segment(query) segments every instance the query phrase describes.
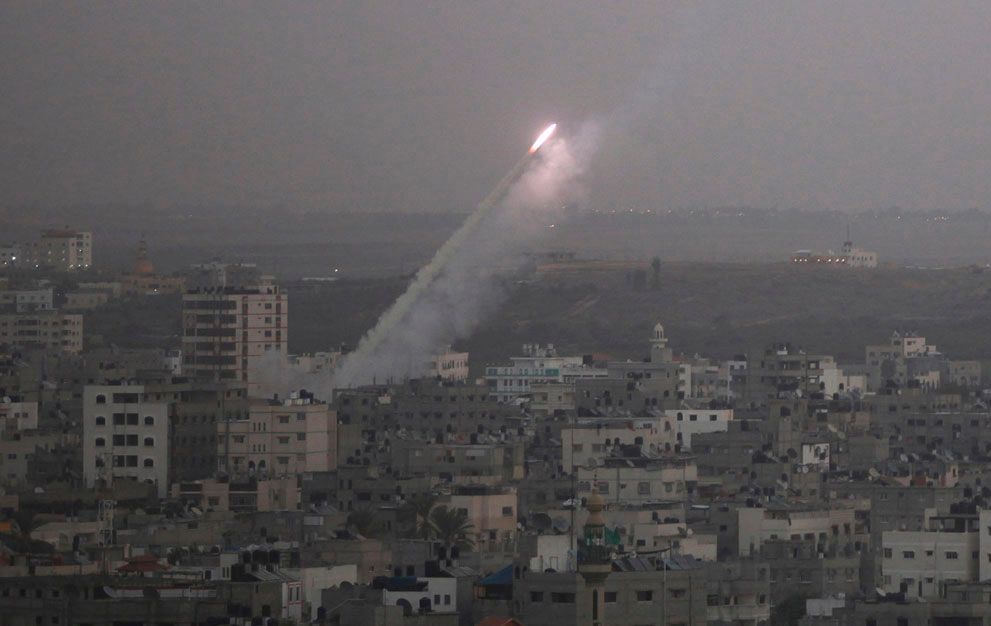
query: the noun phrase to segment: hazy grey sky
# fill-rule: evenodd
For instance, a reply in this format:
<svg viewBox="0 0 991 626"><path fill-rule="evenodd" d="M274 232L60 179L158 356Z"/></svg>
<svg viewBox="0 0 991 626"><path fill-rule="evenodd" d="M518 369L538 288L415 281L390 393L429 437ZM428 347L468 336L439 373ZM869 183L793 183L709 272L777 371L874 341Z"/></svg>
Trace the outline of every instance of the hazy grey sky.
<svg viewBox="0 0 991 626"><path fill-rule="evenodd" d="M661 208L691 205L870 208L898 205L909 208L989 206L991 127L991 2L849 0L766 2L604 2L600 0L272 2L6 2L0 6L0 203L108 203L299 205L330 210L467 210L503 175L547 120L570 124L640 103L623 133L607 135L592 177L593 197L601 202Z"/></svg>

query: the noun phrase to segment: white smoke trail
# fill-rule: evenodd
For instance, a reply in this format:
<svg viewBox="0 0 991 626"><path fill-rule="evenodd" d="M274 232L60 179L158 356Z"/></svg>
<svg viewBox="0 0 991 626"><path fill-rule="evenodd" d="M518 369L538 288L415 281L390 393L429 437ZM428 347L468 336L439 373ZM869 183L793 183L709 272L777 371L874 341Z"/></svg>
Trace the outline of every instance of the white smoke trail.
<svg viewBox="0 0 991 626"><path fill-rule="evenodd" d="M524 261L523 253L529 244L546 229L546 224L559 219L560 207L581 192L579 181L598 142L597 125L587 124L571 139L553 139L532 158L525 157L496 188L418 274L407 290L383 315L354 352L345 358L331 380L325 380L314 389L321 394L329 394L331 389L393 379L422 375L428 366L430 357L450 341L467 336L495 306L502 295L495 279L497 273L518 269Z"/></svg>

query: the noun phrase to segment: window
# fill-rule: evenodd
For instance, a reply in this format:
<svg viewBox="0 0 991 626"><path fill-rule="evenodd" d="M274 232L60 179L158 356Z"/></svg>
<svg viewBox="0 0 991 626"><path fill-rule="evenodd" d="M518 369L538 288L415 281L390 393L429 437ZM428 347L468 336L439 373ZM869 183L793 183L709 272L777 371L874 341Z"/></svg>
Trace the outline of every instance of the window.
<svg viewBox="0 0 991 626"><path fill-rule="evenodd" d="M671 598L681 598L685 597L687 592L686 589L671 589Z"/></svg>
<svg viewBox="0 0 991 626"><path fill-rule="evenodd" d="M125 425L125 415L122 413L114 413L113 416L113 425Z"/></svg>
<svg viewBox="0 0 991 626"><path fill-rule="evenodd" d="M138 414L134 413L128 413L126 416L127 425L138 425Z"/></svg>
<svg viewBox="0 0 991 626"><path fill-rule="evenodd" d="M285 424L289 423L289 416L287 415L280 415L279 417L278 415L279 423L281 424Z"/></svg>
<svg viewBox="0 0 991 626"><path fill-rule="evenodd" d="M300 432L296 434L296 437L298 441L305 441L306 439L306 433L304 432Z"/></svg>
<svg viewBox="0 0 991 626"><path fill-rule="evenodd" d="M97 395L95 400L96 404L105 404L106 402L106 396L102 394L98 394L100 395Z"/></svg>
<svg viewBox="0 0 991 626"><path fill-rule="evenodd" d="M649 602L653 600L653 590L637 590L636 593L636 600L640 602Z"/></svg>
<svg viewBox="0 0 991 626"><path fill-rule="evenodd" d="M145 416L144 419L144 423L146 426L150 426L154 425L154 417L150 416Z"/></svg>
<svg viewBox="0 0 991 626"><path fill-rule="evenodd" d="M513 507L511 506L504 506L506 507L502 507L502 516L505 517L512 517L513 515Z"/></svg>
<svg viewBox="0 0 991 626"><path fill-rule="evenodd" d="M144 468L149 468L154 467L154 460L150 458L145 458L143 464Z"/></svg>
<svg viewBox="0 0 991 626"><path fill-rule="evenodd" d="M115 434L112 438L113 446L121 446L125 445L125 435L121 434Z"/></svg>
<svg viewBox="0 0 991 626"><path fill-rule="evenodd" d="M532 591L530 594L530 602L543 602L543 592L537 591Z"/></svg>
<svg viewBox="0 0 991 626"><path fill-rule="evenodd" d="M575 593L557 592L551 592L551 603L575 603Z"/></svg>
<svg viewBox="0 0 991 626"><path fill-rule="evenodd" d="M604 594L604 601L607 603L613 603L617 602L617 598L618 594L616 591L605 591Z"/></svg>
<svg viewBox="0 0 991 626"><path fill-rule="evenodd" d="M903 551L902 553L902 557L906 559L914 559L915 555L914 551Z"/></svg>
<svg viewBox="0 0 991 626"><path fill-rule="evenodd" d="M154 447L154 439L151 437L145 437L144 440L143 445L146 447Z"/></svg>
<svg viewBox="0 0 991 626"><path fill-rule="evenodd" d="M650 495L650 482L639 482L637 487L638 491L638 495Z"/></svg>
<svg viewBox="0 0 991 626"><path fill-rule="evenodd" d="M893 552L891 548L884 548L883 553L883 557L886 558L892 558L892 556Z"/></svg>
<svg viewBox="0 0 991 626"><path fill-rule="evenodd" d="M101 437L100 438L96 438L95 442L95 446L98 447L104 447L105 445L105 439Z"/></svg>
<svg viewBox="0 0 991 626"><path fill-rule="evenodd" d="M95 424L98 426L105 426L106 424L106 418L103 416L97 416L95 419ZM991 532L991 528L989 528L989 532Z"/></svg>
<svg viewBox="0 0 991 626"><path fill-rule="evenodd" d="M126 445L131 446L138 446L138 434L126 434Z"/></svg>
<svg viewBox="0 0 991 626"><path fill-rule="evenodd" d="M953 551L947 551L945 554L945 558L948 560L955 560L959 558L957 552Z"/></svg>

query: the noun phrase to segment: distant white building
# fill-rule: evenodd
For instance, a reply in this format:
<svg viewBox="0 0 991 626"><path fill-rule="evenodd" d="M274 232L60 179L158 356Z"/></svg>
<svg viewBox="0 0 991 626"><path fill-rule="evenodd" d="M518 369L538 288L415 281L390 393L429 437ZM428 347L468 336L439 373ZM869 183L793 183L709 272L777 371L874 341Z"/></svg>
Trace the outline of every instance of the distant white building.
<svg viewBox="0 0 991 626"><path fill-rule="evenodd" d="M83 394L83 471L85 484L91 488L101 481L109 485L115 480L135 480L157 485L158 497L165 497L168 490L169 428L169 403L162 401L152 402L142 385L86 385Z"/></svg>
<svg viewBox="0 0 991 626"><path fill-rule="evenodd" d="M559 356L552 343L544 347L537 344L524 344L523 349L524 356L511 358L512 365L487 367L485 377L490 389L490 395L501 402L509 402L523 396L529 395L533 384L553 382L572 382L580 378L605 378L609 373L605 370L586 366L582 356Z"/></svg>
<svg viewBox="0 0 991 626"><path fill-rule="evenodd" d="M469 352L454 352L449 345L443 352L432 357L428 366L428 371L425 377L432 378L440 378L444 380L457 381L463 381L468 379L469 373Z"/></svg>

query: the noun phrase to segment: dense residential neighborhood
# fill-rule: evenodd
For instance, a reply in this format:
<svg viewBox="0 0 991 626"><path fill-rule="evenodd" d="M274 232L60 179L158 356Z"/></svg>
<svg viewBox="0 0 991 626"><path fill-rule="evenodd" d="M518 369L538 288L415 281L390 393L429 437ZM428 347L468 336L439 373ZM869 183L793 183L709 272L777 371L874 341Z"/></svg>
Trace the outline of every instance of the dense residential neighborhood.
<svg viewBox="0 0 991 626"><path fill-rule="evenodd" d="M642 353L623 359L605 356L608 346L590 346L585 354L565 354L536 337L507 362L473 365L469 354L447 348L423 363L423 377L336 388L327 396L292 384L331 373L348 352L289 355L289 292L253 265L215 261L154 280L182 293L181 340L153 348L117 348L86 336L85 319L109 304L123 306L163 297L160 291L124 289L157 275L142 240L131 271L91 281L55 257L49 265L12 265L4 274L0 372L0 584L1 624L241 623L398 624L616 624L768 626L799 619L806 624L955 624L991 618L991 542L986 541L991 490L991 420L980 361L955 359L919 333L894 329L849 363L783 342L724 360L705 357L667 334L662 321L642 330ZM106 296L92 308L72 305L80 289ZM72 255L92 237L73 231L77 241L56 254Z"/></svg>

